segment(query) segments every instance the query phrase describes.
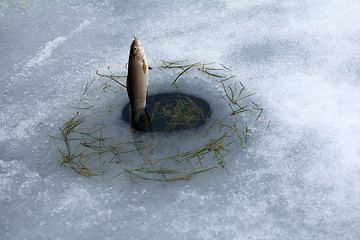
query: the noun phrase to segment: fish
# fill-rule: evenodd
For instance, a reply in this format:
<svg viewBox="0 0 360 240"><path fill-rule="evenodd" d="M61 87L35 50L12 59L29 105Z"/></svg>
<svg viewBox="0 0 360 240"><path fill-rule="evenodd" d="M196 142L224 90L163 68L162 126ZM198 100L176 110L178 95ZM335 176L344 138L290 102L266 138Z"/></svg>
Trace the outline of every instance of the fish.
<svg viewBox="0 0 360 240"><path fill-rule="evenodd" d="M131 110L131 125L132 129L134 129L140 132L144 133L148 132L152 132L152 125L151 120L147 112L146 108L142 109L136 110Z"/></svg>
<svg viewBox="0 0 360 240"><path fill-rule="evenodd" d="M131 109L134 110L144 109L146 106L146 102L148 95L148 89L149 79L148 81L149 70L145 55L144 49L140 40L140 39L135 36L134 35L134 39L131 45L130 50L128 66L128 73L127 78L126 85L128 96L130 101Z"/></svg>

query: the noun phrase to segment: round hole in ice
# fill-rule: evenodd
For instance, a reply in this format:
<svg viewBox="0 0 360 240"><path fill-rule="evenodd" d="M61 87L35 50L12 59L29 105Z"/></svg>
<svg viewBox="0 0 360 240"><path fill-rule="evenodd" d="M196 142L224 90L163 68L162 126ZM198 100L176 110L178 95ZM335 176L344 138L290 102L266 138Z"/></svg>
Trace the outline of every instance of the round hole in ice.
<svg viewBox="0 0 360 240"><path fill-rule="evenodd" d="M185 130L186 130L198 127L204 124L211 114L211 109L209 104L203 99L183 93L173 92L168 93L161 93L152 95L148 97L146 110L148 115L148 121L144 121L134 124L147 125L151 126L151 132ZM130 102L124 106L122 113L122 117L125 122L130 123L131 119ZM145 126L139 126L140 129L149 128Z"/></svg>

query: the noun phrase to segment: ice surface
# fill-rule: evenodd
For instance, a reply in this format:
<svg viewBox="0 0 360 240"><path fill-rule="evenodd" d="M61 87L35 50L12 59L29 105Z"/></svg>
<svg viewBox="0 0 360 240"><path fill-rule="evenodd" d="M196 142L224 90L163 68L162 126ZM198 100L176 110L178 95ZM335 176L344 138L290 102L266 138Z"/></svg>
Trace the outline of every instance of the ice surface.
<svg viewBox="0 0 360 240"><path fill-rule="evenodd" d="M360 234L360 84L360 26L360 1L231 1L104 1L8 1L0 3L0 188L0 234L2 239L357 239ZM68 169L59 166L59 154L53 141L47 136L57 132L59 127L77 111L68 106L83 92L85 83L91 80L97 70L105 70L109 65L115 73L125 65L128 57L128 49L134 34L142 40L150 66L163 59L214 62L221 63L230 68L255 95L256 102L265 108L262 118L263 124L251 136L245 148L230 155L227 164L229 174L222 170L198 176L190 181L169 183L142 182L134 185L126 177L103 181L81 177ZM204 79L184 89L188 93L195 93L209 101L214 107L219 100L212 98L218 90ZM155 72L150 79L153 93L161 91L163 81ZM105 105L109 100L98 97L99 106ZM126 95L117 99L126 102Z"/></svg>

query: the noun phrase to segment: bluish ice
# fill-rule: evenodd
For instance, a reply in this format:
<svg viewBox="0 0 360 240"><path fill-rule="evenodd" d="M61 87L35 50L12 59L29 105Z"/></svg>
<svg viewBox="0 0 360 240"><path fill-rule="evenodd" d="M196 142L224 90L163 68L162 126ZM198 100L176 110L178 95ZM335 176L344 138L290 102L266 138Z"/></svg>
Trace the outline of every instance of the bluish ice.
<svg viewBox="0 0 360 240"><path fill-rule="evenodd" d="M360 1L277 1L273 0L249 1L89 1L1 0L0 6L0 239L359 239L360 229ZM67 168L59 166L59 153L53 140L49 136L57 133L59 127L77 112L69 106L83 93L85 84L93 78L97 70L106 72L108 65L117 74L127 62L129 47L134 34L142 40L150 66L164 59L221 63L232 70L250 92L257 92L253 97L264 109L261 120L249 138L246 146L231 153L226 161L228 171L219 170L199 175L189 181L162 183L144 181L134 184L125 176L105 181L81 176ZM216 110L217 102L216 87L201 79L187 84L186 92L206 98ZM150 78L150 92L155 93L161 90L164 79L159 79L155 72ZM99 96L96 101L100 107L110 101ZM127 96L123 94L118 100L125 101ZM124 127L124 134L129 134L129 130Z"/></svg>

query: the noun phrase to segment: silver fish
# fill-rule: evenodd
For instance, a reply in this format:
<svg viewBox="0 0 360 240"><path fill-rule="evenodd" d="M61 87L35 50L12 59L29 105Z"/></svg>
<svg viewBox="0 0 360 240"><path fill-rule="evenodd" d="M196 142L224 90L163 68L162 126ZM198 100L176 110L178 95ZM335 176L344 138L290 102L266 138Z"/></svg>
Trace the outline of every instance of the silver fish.
<svg viewBox="0 0 360 240"><path fill-rule="evenodd" d="M132 129L135 129L140 132L144 133L148 132L152 132L151 120L147 112L146 107L145 109L133 110L131 110L131 125Z"/></svg>
<svg viewBox="0 0 360 240"><path fill-rule="evenodd" d="M136 110L145 108L146 104L146 100L148 95L148 73L149 71L146 59L145 58L145 54L144 49L141 42L138 38L134 36L134 40L131 45L128 66L128 70L127 81L126 85L129 98L131 106L131 109Z"/></svg>

